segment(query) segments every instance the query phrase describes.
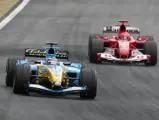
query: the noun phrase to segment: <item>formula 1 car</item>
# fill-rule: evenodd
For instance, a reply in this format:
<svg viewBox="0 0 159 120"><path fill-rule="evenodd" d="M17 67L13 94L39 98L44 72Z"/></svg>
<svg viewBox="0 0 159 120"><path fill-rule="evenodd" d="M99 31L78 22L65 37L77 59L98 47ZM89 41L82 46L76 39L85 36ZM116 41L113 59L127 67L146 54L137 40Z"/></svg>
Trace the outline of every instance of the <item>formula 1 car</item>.
<svg viewBox="0 0 159 120"><path fill-rule="evenodd" d="M89 41L88 46L89 44L88 54L90 62L95 63L101 63L106 61L113 62L126 62L130 63L137 62L142 62L146 64L144 65L148 65L155 66L157 63L157 45L152 36L140 36L140 32L139 28L133 27L129 26L131 25L126 25L124 24L129 22L126 20L119 20L120 23L121 21L121 25L109 26L104 27L103 29L103 33L102 35L98 34L91 34L89 37ZM108 33L116 33L119 35L108 37ZM134 34L138 35L137 38L133 37Z"/></svg>
<svg viewBox="0 0 159 120"><path fill-rule="evenodd" d="M67 59L68 57L68 51L62 53L52 46L53 44L55 43L49 43L51 46L45 50L43 49L25 49L25 57L28 56L44 57L46 59L42 60L32 60L21 58L8 58L7 64L6 67L6 85L9 86L13 87L13 92L16 94L29 94L27 93L32 92L49 93L61 94L72 93L80 93L80 97L82 98L89 99L93 99L96 97L97 85L97 78L94 69L87 68L87 66L81 63L75 63L67 61L58 60L58 58L62 59Z"/></svg>

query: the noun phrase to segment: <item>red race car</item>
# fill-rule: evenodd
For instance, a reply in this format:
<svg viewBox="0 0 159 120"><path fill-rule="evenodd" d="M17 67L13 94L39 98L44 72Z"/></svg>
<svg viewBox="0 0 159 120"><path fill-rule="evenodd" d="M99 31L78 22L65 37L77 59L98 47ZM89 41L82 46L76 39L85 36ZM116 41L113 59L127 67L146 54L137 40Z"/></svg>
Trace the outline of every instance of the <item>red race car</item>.
<svg viewBox="0 0 159 120"><path fill-rule="evenodd" d="M139 28L133 27L132 27L129 25L124 24L129 22L126 20L120 20L121 24L119 25L111 26L107 26L103 28L103 33L102 35L98 34L91 34L89 37L89 41L88 45L89 45L88 53L90 62L95 63L100 63L104 61L121 62L131 62L129 63L138 62L142 62L146 64L144 65L148 65L155 66L157 63L157 45L152 36L140 36L140 32ZM110 37L107 35L110 35L110 33L114 34L118 34ZM135 36L135 35L137 35L136 39Z"/></svg>

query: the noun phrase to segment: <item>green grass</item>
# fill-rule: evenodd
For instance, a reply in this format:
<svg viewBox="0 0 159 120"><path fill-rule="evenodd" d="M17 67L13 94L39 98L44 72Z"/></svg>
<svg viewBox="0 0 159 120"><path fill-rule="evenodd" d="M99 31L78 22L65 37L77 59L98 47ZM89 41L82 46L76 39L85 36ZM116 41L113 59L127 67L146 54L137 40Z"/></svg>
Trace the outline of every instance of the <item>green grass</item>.
<svg viewBox="0 0 159 120"><path fill-rule="evenodd" d="M0 0L0 18L2 16L10 10L10 8L11 8L19 1L17 0Z"/></svg>

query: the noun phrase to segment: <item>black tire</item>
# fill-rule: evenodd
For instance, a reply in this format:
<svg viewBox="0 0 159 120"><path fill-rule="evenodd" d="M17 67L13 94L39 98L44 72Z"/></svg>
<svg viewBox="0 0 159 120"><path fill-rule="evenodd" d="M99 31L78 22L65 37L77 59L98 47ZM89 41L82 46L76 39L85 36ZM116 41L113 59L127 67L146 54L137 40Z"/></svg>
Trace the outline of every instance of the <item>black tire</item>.
<svg viewBox="0 0 159 120"><path fill-rule="evenodd" d="M94 39L91 40L91 44L89 46L89 59L91 63L98 63L97 58L97 53L104 52L104 41L100 40L94 38Z"/></svg>
<svg viewBox="0 0 159 120"><path fill-rule="evenodd" d="M154 66L157 64L157 45L155 41L148 41L144 43L144 54L152 55L151 56L151 60L152 61L148 62L146 60L145 65L149 65Z"/></svg>
<svg viewBox="0 0 159 120"><path fill-rule="evenodd" d="M6 74L7 72L6 77L6 86L8 86L12 87L13 85L13 80L15 75L16 67L17 60L25 59L21 57L17 57L15 58L8 58L6 66Z"/></svg>
<svg viewBox="0 0 159 120"><path fill-rule="evenodd" d="M81 70L80 81L80 86L86 85L87 86L89 90L88 91L80 92L80 98L89 99L94 99L96 97L97 91L97 78L94 70L89 68L86 68Z"/></svg>
<svg viewBox="0 0 159 120"><path fill-rule="evenodd" d="M27 94L29 93L28 89L29 81L30 83L31 73L31 69L29 65L25 64L19 64L21 65L17 65L15 77L13 85L13 92L16 94Z"/></svg>
<svg viewBox="0 0 159 120"><path fill-rule="evenodd" d="M88 48L88 57L90 54L90 50L92 43L92 39L98 39L95 37L101 34L91 34L89 35Z"/></svg>
<svg viewBox="0 0 159 120"><path fill-rule="evenodd" d="M143 51L144 47L144 44L142 43L137 43L136 48L141 50L139 51L142 52L144 55L144 49ZM148 39L148 41L154 41L154 37L152 36L140 36L143 37L147 37Z"/></svg>
<svg viewBox="0 0 159 120"><path fill-rule="evenodd" d="M80 64L82 65L82 69L87 68L87 64L83 62Z"/></svg>

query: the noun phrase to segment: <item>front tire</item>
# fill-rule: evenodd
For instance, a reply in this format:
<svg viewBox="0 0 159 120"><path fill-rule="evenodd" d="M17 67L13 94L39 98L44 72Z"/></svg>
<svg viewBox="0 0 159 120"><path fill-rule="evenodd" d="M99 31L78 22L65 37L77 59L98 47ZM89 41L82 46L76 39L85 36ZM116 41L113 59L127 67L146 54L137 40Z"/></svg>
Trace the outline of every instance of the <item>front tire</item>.
<svg viewBox="0 0 159 120"><path fill-rule="evenodd" d="M86 68L81 70L80 81L80 86L87 86L88 87L88 91L81 92L80 94L80 98L89 99L94 99L96 97L97 91L97 78L94 70L89 68Z"/></svg>
<svg viewBox="0 0 159 120"><path fill-rule="evenodd" d="M100 34L91 34L89 35L88 48L88 56L90 56L90 51L92 43L93 38L94 39L98 39L95 37L99 35Z"/></svg>
<svg viewBox="0 0 159 120"><path fill-rule="evenodd" d="M92 39L91 41L91 45L89 45L89 59L91 63L98 63L97 53L105 52L104 51L104 41L96 39Z"/></svg>
<svg viewBox="0 0 159 120"><path fill-rule="evenodd" d="M20 60L24 58L16 57L18 58L8 58L6 66L6 74L7 72L6 77L6 82L5 80L6 86L8 86L12 87L13 85L13 80L15 75L16 67L17 60Z"/></svg>
<svg viewBox="0 0 159 120"><path fill-rule="evenodd" d="M81 66L82 69L87 68L87 64L84 62L81 63L82 67Z"/></svg>
<svg viewBox="0 0 159 120"><path fill-rule="evenodd" d="M145 65L149 65L154 66L157 64L157 45L155 41L148 41L144 43L144 54L152 55L151 56L151 58L150 62L147 62L146 60Z"/></svg>
<svg viewBox="0 0 159 120"><path fill-rule="evenodd" d="M31 70L30 66L25 64L20 64L22 65L17 65L16 73L13 85L13 92L16 94L28 94L29 93L28 89L29 81L30 83L31 74Z"/></svg>

